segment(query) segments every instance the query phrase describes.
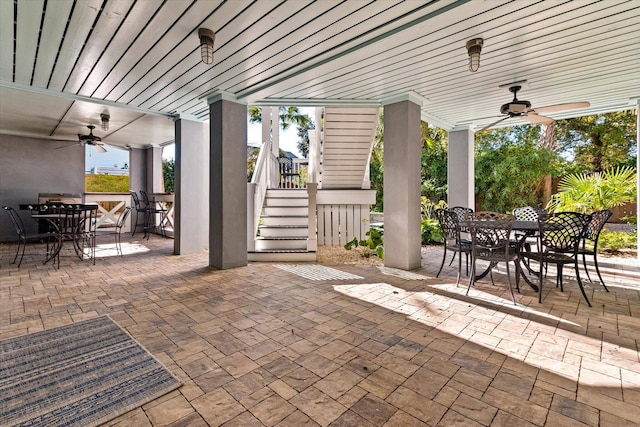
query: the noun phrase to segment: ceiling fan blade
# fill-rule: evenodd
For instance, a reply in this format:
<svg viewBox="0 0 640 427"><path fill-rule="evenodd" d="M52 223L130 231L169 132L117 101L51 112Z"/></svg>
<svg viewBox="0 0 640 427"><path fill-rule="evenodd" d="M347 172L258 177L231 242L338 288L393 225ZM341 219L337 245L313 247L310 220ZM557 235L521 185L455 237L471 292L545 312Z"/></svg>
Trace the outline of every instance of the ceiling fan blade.
<svg viewBox="0 0 640 427"><path fill-rule="evenodd" d="M107 151L102 145L92 144L93 148L98 152L103 153L107 152Z"/></svg>
<svg viewBox="0 0 640 427"><path fill-rule="evenodd" d="M507 115L507 116L502 117L498 120L484 127L477 132L482 131L494 126L495 125L509 118L510 116Z"/></svg>
<svg viewBox="0 0 640 427"><path fill-rule="evenodd" d="M527 115L520 117L523 119L536 124L549 124L554 122L555 120L549 117L544 116L531 112L530 111Z"/></svg>
<svg viewBox="0 0 640 427"><path fill-rule="evenodd" d="M533 109L536 113L552 113L552 112L568 110L573 109L586 108L590 106L590 102L578 102L574 103L568 103L552 105L548 106L540 107Z"/></svg>
<svg viewBox="0 0 640 427"><path fill-rule="evenodd" d="M80 146L80 144L76 143L72 143L74 144L63 145L65 146L56 147L56 149L62 149L74 146Z"/></svg>

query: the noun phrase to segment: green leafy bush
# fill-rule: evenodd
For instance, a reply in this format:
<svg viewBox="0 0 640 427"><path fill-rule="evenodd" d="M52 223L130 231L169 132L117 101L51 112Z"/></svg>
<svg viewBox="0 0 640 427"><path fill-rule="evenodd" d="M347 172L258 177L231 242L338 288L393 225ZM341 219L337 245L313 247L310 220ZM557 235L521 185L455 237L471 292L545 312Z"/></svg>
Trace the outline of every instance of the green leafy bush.
<svg viewBox="0 0 640 427"><path fill-rule="evenodd" d="M381 259L384 259L383 236L383 229L372 228L366 232L367 239L359 240L355 237L351 241L344 245L345 250L351 250L356 247L360 250L362 257L368 258L372 256L377 256Z"/></svg>
<svg viewBox="0 0 640 427"><path fill-rule="evenodd" d="M621 206L636 199L636 170L631 167L619 167L602 172L577 174L565 176L560 182L558 193L553 196L547 206L548 212L575 211L585 213Z"/></svg>
<svg viewBox="0 0 640 427"><path fill-rule="evenodd" d="M422 245L425 245L433 243L443 243L443 236L441 228L439 222L435 219L423 219L421 222L421 235Z"/></svg>
<svg viewBox="0 0 640 427"><path fill-rule="evenodd" d="M637 233L615 232L603 229L599 237L598 244L598 252L605 252L614 253L624 249L630 249L637 248Z"/></svg>

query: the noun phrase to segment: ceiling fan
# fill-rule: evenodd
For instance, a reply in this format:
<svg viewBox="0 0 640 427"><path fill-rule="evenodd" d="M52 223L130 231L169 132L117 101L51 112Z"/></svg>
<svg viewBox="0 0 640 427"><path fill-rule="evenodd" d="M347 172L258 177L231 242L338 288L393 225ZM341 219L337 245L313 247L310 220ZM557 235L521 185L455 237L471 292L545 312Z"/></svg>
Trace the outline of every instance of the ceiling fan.
<svg viewBox="0 0 640 427"><path fill-rule="evenodd" d="M103 146L101 142L101 138L97 136L93 135L93 129L95 129L95 125L90 125L86 126L90 129L90 133L87 135L78 134L79 141L81 145L89 145L93 147L97 151L103 153L107 151Z"/></svg>
<svg viewBox="0 0 640 427"><path fill-rule="evenodd" d="M480 130L485 130L509 118L520 118L535 124L549 124L554 122L554 119L541 114L572 109L582 108L586 108L590 106L590 102L565 103L536 108L531 108L531 102L517 99L517 92L523 87L519 85L514 85L509 87L509 91L514 94L513 100L501 106L500 111L504 116Z"/></svg>

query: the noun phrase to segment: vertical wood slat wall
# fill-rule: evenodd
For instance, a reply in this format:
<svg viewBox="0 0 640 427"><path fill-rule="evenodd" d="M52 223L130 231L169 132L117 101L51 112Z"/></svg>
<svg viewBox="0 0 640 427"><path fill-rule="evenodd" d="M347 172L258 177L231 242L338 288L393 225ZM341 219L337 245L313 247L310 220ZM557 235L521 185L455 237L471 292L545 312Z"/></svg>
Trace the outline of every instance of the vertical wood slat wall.
<svg viewBox="0 0 640 427"><path fill-rule="evenodd" d="M349 241L356 237L361 240L366 238L366 233L370 227L370 205L366 204L359 205L355 205L335 204L337 205L317 205L317 233L318 245L325 246L343 246Z"/></svg>

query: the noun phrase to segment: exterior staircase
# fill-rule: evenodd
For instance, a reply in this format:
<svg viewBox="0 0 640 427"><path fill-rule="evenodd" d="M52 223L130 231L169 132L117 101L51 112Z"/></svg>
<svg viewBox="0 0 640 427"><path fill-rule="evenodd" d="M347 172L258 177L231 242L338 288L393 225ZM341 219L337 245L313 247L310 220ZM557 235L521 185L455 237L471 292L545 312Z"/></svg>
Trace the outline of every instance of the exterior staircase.
<svg viewBox="0 0 640 427"><path fill-rule="evenodd" d="M261 223L258 228L258 236L255 241L255 251L248 253L248 261L293 262L314 262L316 258L316 252L309 252L306 247L309 236L309 209L307 189L268 189L265 198L262 210Z"/></svg>
<svg viewBox="0 0 640 427"><path fill-rule="evenodd" d="M321 189L356 189L369 188L368 167L378 121L379 107L356 107L352 108L338 107L326 107L325 111L322 146Z"/></svg>

